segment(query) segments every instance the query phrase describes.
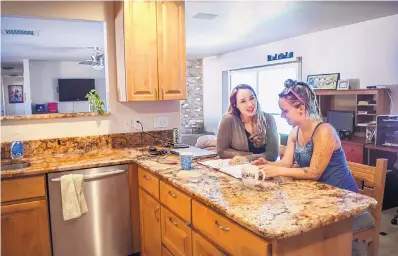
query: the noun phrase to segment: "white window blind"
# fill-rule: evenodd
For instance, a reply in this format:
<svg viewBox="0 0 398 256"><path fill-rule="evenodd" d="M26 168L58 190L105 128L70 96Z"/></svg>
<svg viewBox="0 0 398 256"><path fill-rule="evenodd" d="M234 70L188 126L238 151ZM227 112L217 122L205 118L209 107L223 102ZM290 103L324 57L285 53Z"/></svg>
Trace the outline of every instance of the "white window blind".
<svg viewBox="0 0 398 256"><path fill-rule="evenodd" d="M284 82L288 79L301 80L301 62L295 62L291 63L281 64L230 71L229 76L229 94L233 88L239 84L247 84L253 87L257 94L259 102L263 110L274 115L278 128L278 132L282 134L289 134L292 128L284 119L280 117L280 109L278 103L278 94L284 89Z"/></svg>

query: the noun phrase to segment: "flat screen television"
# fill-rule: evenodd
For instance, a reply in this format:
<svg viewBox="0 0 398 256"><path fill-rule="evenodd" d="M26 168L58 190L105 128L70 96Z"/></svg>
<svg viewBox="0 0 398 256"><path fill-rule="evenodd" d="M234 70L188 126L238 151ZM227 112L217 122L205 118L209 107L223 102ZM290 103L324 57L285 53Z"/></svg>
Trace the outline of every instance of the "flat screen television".
<svg viewBox="0 0 398 256"><path fill-rule="evenodd" d="M339 111L331 110L327 112L327 116L328 122L329 123L338 131L346 131L353 132L354 130L354 124L355 112L351 111Z"/></svg>
<svg viewBox="0 0 398 256"><path fill-rule="evenodd" d="M88 101L85 97L88 92L93 89L95 89L95 80L93 79L58 79L59 95L59 100L60 102L71 101Z"/></svg>

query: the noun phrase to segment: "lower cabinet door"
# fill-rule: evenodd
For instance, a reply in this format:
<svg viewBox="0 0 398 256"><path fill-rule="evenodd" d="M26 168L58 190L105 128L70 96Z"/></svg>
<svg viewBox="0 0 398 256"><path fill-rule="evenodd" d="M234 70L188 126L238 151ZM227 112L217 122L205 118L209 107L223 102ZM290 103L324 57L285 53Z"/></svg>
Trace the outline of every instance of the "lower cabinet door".
<svg viewBox="0 0 398 256"><path fill-rule="evenodd" d="M47 256L51 255L50 236L48 215L47 204L45 200L41 200L37 201L34 201L1 206L1 255L6 256L33 255Z"/></svg>
<svg viewBox="0 0 398 256"><path fill-rule="evenodd" d="M166 247L162 246L162 256L173 256L171 253Z"/></svg>
<svg viewBox="0 0 398 256"><path fill-rule="evenodd" d="M160 211L160 204L154 199L141 189L139 189L140 220L141 240L141 256L157 256L161 255L161 246Z"/></svg>
<svg viewBox="0 0 398 256"><path fill-rule="evenodd" d="M193 256L225 256L228 255L217 248L197 233L193 232Z"/></svg>
<svg viewBox="0 0 398 256"><path fill-rule="evenodd" d="M162 206L161 211L162 212L161 217L162 242L170 251L174 256L192 256L192 231L190 227L190 224L184 221L177 217L172 213L168 210Z"/></svg>

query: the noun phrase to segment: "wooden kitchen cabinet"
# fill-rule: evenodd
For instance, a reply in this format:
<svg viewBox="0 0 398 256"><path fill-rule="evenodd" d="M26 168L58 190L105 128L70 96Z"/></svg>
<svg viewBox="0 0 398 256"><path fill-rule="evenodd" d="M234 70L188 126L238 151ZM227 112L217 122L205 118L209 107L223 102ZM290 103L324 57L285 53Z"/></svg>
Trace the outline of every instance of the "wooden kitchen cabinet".
<svg viewBox="0 0 398 256"><path fill-rule="evenodd" d="M193 237L192 241L193 245L193 256L225 256L228 255L221 251L213 245L211 243L195 232L193 232L192 237Z"/></svg>
<svg viewBox="0 0 398 256"><path fill-rule="evenodd" d="M169 250L163 246L162 247L162 256L173 256Z"/></svg>
<svg viewBox="0 0 398 256"><path fill-rule="evenodd" d="M192 233L191 224L184 221L176 216L168 210L162 206L161 224L162 236L162 242L170 251L174 256L192 256Z"/></svg>
<svg viewBox="0 0 398 256"><path fill-rule="evenodd" d="M138 167L138 183L140 187L144 190L150 195L154 197L157 201L159 198L159 179L143 169L142 167Z"/></svg>
<svg viewBox="0 0 398 256"><path fill-rule="evenodd" d="M1 203L10 202L21 200L33 199L43 197L41 198L45 198L46 194L45 189L45 180L44 176L36 176L32 177L2 180L1 183Z"/></svg>
<svg viewBox="0 0 398 256"><path fill-rule="evenodd" d="M271 250L271 244L248 231L200 203L193 201L192 206L192 223L194 227L208 238L223 248L229 253L233 255L271 255L270 248Z"/></svg>
<svg viewBox="0 0 398 256"><path fill-rule="evenodd" d="M141 250L141 256L156 256L161 255L162 248L161 247L161 226L160 221L161 215L160 208L160 204L143 190L139 188L139 196L140 216Z"/></svg>
<svg viewBox="0 0 398 256"><path fill-rule="evenodd" d="M43 256L51 255L51 248L49 224L48 211L46 196L45 185L46 184L44 175L39 176L25 177L10 179L2 179L1 186L1 255L10 256L38 255Z"/></svg>
<svg viewBox="0 0 398 256"><path fill-rule="evenodd" d="M51 254L48 213L46 200L37 200L39 201L34 201L4 205L1 206L1 255L6 256L19 256L30 255L45 256Z"/></svg>
<svg viewBox="0 0 398 256"><path fill-rule="evenodd" d="M170 209L180 217L184 220L190 223L191 221L191 198L178 190L172 186L169 185L162 181L160 183L160 200L162 204Z"/></svg>
<svg viewBox="0 0 398 256"><path fill-rule="evenodd" d="M123 102L132 101L169 100L180 100L186 98L186 56L185 33L185 3L181 1L126 1L115 3L115 30L116 44L118 99Z"/></svg>
<svg viewBox="0 0 398 256"><path fill-rule="evenodd" d="M270 255L270 243L249 232L211 210L207 207L193 200L190 196L179 190L171 184L161 181L153 173L138 165L139 202L140 208L141 255L190 256L203 256L240 255Z"/></svg>
<svg viewBox="0 0 398 256"><path fill-rule="evenodd" d="M180 100L186 98L186 47L185 24L185 1L159 1L157 4L157 19L158 41L158 64L159 80L160 98L163 100Z"/></svg>

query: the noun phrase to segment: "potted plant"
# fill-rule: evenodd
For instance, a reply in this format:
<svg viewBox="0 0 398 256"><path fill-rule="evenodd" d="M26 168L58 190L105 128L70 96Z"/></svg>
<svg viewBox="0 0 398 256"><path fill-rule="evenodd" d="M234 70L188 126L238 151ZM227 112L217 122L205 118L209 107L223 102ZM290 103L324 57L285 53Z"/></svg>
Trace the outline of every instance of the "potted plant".
<svg viewBox="0 0 398 256"><path fill-rule="evenodd" d="M102 109L105 105L103 101L101 101L98 92L94 89L93 89L88 93L87 93L85 97L88 101L89 105L89 111L92 112L97 112L101 115L102 115L106 112Z"/></svg>

